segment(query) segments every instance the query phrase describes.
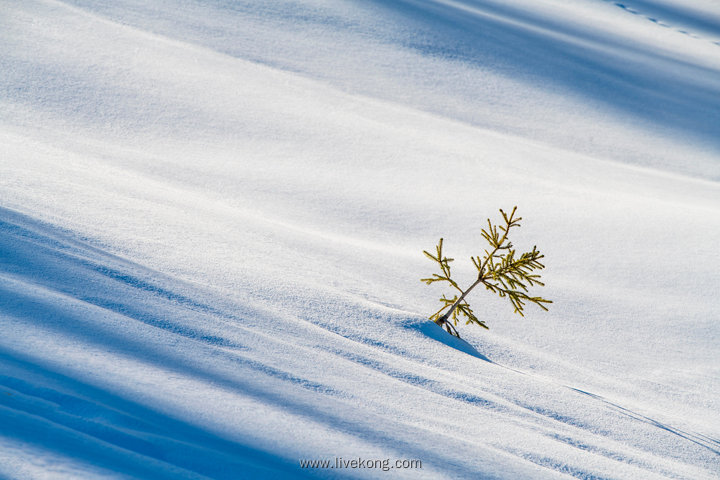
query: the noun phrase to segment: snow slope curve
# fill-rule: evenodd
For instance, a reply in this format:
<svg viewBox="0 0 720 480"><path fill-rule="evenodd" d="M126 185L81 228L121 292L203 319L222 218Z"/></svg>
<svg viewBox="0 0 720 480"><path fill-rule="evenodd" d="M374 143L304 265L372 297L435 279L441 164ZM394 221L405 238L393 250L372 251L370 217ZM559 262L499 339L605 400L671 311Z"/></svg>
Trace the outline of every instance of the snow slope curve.
<svg viewBox="0 0 720 480"><path fill-rule="evenodd" d="M423 469L393 471L391 476L414 478L714 478L720 464L717 298L719 257L715 240L720 229L718 51L713 3L584 1L580 2L341 2L101 2L44 0L0 3L0 257L1 475L11 478L204 478L338 476L374 478L377 470L301 469L300 459L367 458L421 459ZM552 311L515 319L500 301L476 295L491 332L462 329L464 341L451 340L425 318L441 293L418 282L432 266L420 255L443 235L461 277L472 278L471 262L483 220L516 203L525 220L517 245L539 244L549 265L544 295L554 300Z"/></svg>

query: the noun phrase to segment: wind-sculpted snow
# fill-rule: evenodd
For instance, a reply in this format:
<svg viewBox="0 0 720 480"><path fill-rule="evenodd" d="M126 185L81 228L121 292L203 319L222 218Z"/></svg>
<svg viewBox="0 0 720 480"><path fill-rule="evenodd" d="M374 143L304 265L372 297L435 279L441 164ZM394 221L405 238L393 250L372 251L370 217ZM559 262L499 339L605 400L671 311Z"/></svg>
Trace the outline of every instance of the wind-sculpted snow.
<svg viewBox="0 0 720 480"><path fill-rule="evenodd" d="M720 171L717 161L720 133L720 39L718 6L710 1L687 3L586 0L578 2L411 0L356 2L223 2L186 2L170 7L173 2L110 2L102 4L88 0L73 0L67 3L126 25L240 58L317 78L347 91L395 102L498 131L517 134L564 148L718 180ZM132 47L129 64L141 67Z"/></svg>
<svg viewBox="0 0 720 480"><path fill-rule="evenodd" d="M720 229L720 14L714 1L475 1L297 1L253 2L41 0L0 4L0 478L469 478L716 478L720 467L720 343L717 233ZM419 282L433 267L421 254L443 236L457 276L472 279L470 255L479 253L482 222L515 204L524 218L517 247L539 245L548 266L542 295L553 300L550 311L515 317L501 300L476 291L469 301L491 330L461 328L461 341L427 320L441 292ZM422 460L422 469L300 468L301 460L336 459Z"/></svg>

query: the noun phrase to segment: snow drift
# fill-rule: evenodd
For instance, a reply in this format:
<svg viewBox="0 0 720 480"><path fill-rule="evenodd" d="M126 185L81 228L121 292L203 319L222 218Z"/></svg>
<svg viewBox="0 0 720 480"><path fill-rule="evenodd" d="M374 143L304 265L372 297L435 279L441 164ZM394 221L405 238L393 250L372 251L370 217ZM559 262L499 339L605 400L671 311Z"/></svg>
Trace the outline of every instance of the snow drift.
<svg viewBox="0 0 720 480"><path fill-rule="evenodd" d="M715 1L527 1L309 1L246 2L45 0L1 3L0 36L0 475L10 478L195 478L378 477L377 469L300 469L300 459L420 459L423 469L392 470L387 476L415 478L715 478L720 467L720 329L717 324L720 256L720 9ZM504 303L479 291L470 298L492 330L461 329L464 340L451 339L427 319L439 292L418 282L433 266L421 255L443 235L459 275L469 278L483 220L515 204L524 220L518 247L538 245L547 256L545 297L555 301L549 313L530 311L526 319L512 315Z"/></svg>

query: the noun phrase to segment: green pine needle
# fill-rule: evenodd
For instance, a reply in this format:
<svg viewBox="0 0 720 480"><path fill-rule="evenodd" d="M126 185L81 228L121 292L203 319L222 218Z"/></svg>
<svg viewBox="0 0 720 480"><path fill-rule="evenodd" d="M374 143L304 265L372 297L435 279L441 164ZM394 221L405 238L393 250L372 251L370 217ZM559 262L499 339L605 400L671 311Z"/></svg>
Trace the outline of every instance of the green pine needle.
<svg viewBox="0 0 720 480"><path fill-rule="evenodd" d="M443 238L440 239L436 247L436 256L426 251L422 251L428 258L438 264L442 274L435 273L432 277L420 279L428 285L437 282L447 282L460 293L448 298L444 295L439 299L443 306L429 318L455 336L459 337L456 327L459 319L465 318L467 324L475 324L487 329L489 328L483 320L479 320L465 300L466 296L478 285L483 284L487 290L509 300L515 312L524 317L523 310L528 303L532 303L547 311L547 306L551 301L538 296L528 296L529 287L544 286L540 274L534 272L544 269L545 265L539 261L544 258L535 245L531 251L517 255L508 237L512 228L520 227L521 217L514 217L518 207L514 207L509 215L500 208L503 224L495 225L488 219L486 228L481 229L481 235L491 247L481 256L470 257L478 272L477 280L464 291L452 278L449 263L454 260L443 256Z"/></svg>

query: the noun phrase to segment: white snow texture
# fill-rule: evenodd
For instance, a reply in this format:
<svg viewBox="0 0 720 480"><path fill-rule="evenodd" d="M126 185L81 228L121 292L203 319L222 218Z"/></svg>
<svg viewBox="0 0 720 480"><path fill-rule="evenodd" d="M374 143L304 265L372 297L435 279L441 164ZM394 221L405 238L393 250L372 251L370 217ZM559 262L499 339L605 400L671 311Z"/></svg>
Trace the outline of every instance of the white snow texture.
<svg viewBox="0 0 720 480"><path fill-rule="evenodd" d="M720 479L720 3L716 0L156 0L0 0L0 479L128 478L157 479L326 478L552 479ZM548 313L529 305L524 318L513 313L507 300L476 289L468 299L490 330L460 324L461 341L428 320L444 290L418 281L435 270L421 250L431 250L441 236L461 284L473 282L471 255L483 254L483 222L516 205L523 220L513 243L523 251L536 244L545 255L541 295L554 301ZM421 468L336 467L301 468L300 461L344 459L421 460Z"/></svg>

